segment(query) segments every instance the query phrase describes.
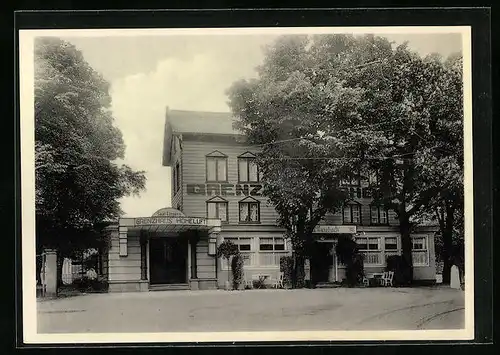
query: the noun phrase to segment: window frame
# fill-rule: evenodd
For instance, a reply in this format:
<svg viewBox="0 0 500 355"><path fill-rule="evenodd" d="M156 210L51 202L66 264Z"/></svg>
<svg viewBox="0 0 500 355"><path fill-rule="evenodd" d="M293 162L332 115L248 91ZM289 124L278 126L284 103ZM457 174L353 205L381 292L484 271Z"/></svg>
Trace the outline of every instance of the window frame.
<svg viewBox="0 0 500 355"><path fill-rule="evenodd" d="M362 225L362 211L361 204L355 201L348 201L343 205L342 212L342 221L344 225ZM353 210L352 206L357 206L357 207L359 214L359 221L357 222L353 222ZM349 207L350 215L350 221L346 221L345 216L345 210L348 206Z"/></svg>
<svg viewBox="0 0 500 355"><path fill-rule="evenodd" d="M222 223L227 224L225 223L229 223L229 202L219 196L216 196L206 201L206 214L207 218L211 218L220 219ZM219 217L219 204L225 204L226 214L226 218L227 219L223 220ZM209 214L209 204L215 204L216 206L216 216L214 217L210 217Z"/></svg>
<svg viewBox="0 0 500 355"><path fill-rule="evenodd" d="M257 164L255 163L254 163L256 167L257 171L256 172L256 180L251 180L250 177L250 161L254 161L256 160L256 156L252 153L251 152L247 152L237 157L238 180L238 183L259 183L260 181L260 170ZM240 165L240 161L244 161L246 162L246 166L247 180L242 180L241 177Z"/></svg>
<svg viewBox="0 0 500 355"><path fill-rule="evenodd" d="M209 183L227 183L228 181L228 156L224 154L219 151L215 151L205 156L205 172L206 182ZM219 180L218 175L218 165L218 160L224 160L225 166L225 179L223 180ZM214 161L215 159L215 180L209 180L209 176L208 172L209 170L209 166L208 162L213 159Z"/></svg>
<svg viewBox="0 0 500 355"><path fill-rule="evenodd" d="M370 225L389 225L389 217L388 208L387 210L384 206L371 204L369 205L370 211ZM377 222L373 222L373 213L372 208L376 208L377 210ZM386 220L385 223L381 222L381 212L385 213Z"/></svg>
<svg viewBox="0 0 500 355"><path fill-rule="evenodd" d="M411 238L412 246L411 250L412 254L412 265L416 267L428 267L430 264L430 255L429 240L429 236L427 235L412 235ZM414 263L413 258L413 252L425 252L426 256L426 262L424 263ZM421 249L414 249L414 239L423 239L425 244L425 248Z"/></svg>
<svg viewBox="0 0 500 355"><path fill-rule="evenodd" d="M280 253L284 253L288 252L287 248L287 244L284 236L276 237L273 236L269 237L259 237L258 242L259 247L258 248L258 252L261 253L273 253L277 252ZM261 243L261 239L272 239L274 243L270 244L264 244L267 245L272 245L274 249L270 250L261 250L260 248L262 244ZM283 241L283 250L276 250L275 248L276 244L277 246L276 239L282 239Z"/></svg>
<svg viewBox="0 0 500 355"><path fill-rule="evenodd" d="M384 256L385 248L385 237L379 236L357 236L355 239L357 245L359 246L358 240L362 239L366 239L366 243L367 249L363 249L359 248L359 252L364 255L370 253L375 254L375 253L379 254L379 263L367 263L365 260L363 263L367 266L380 266L385 264ZM374 238L377 242L377 249L369 249L369 245L374 245L369 243L369 240L373 240ZM382 246L382 239L384 239L383 243L383 249ZM366 256L365 259L366 260Z"/></svg>
<svg viewBox="0 0 500 355"><path fill-rule="evenodd" d="M250 197L248 197L238 202L238 218L239 224L260 224L261 222L261 214L260 201ZM257 206L257 220L255 221L243 221L241 218L241 207L243 204L247 204L247 208L248 216L250 216L250 209L252 204L256 204Z"/></svg>
<svg viewBox="0 0 500 355"><path fill-rule="evenodd" d="M174 193L176 194L180 189L181 182L180 171L180 163L178 160L175 164L174 169Z"/></svg>

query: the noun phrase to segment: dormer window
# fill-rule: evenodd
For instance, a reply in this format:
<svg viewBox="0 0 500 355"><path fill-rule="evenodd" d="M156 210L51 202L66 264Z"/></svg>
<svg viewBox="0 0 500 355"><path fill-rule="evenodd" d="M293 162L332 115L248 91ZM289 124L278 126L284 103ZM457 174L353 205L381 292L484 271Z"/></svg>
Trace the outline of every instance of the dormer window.
<svg viewBox="0 0 500 355"><path fill-rule="evenodd" d="M343 214L343 223L346 224L357 224L355 225L361 224L361 205L358 203L354 201L350 201L344 205Z"/></svg>
<svg viewBox="0 0 500 355"><path fill-rule="evenodd" d="M218 196L212 198L206 202L207 206L207 217L210 218L220 219L223 222L228 222L228 201Z"/></svg>
<svg viewBox="0 0 500 355"><path fill-rule="evenodd" d="M250 152L246 152L238 157L238 178L239 182L259 182L259 173L258 168L255 162L256 158L254 154Z"/></svg>
<svg viewBox="0 0 500 355"><path fill-rule="evenodd" d="M384 225L388 224L388 212L383 206L371 205L370 208L370 216L371 224L374 225Z"/></svg>
<svg viewBox="0 0 500 355"><path fill-rule="evenodd" d="M260 223L260 202L252 197L247 197L239 202L239 223Z"/></svg>
<svg viewBox="0 0 500 355"><path fill-rule="evenodd" d="M206 182L227 182L228 178L227 177L227 156L219 151L214 151L206 156Z"/></svg>

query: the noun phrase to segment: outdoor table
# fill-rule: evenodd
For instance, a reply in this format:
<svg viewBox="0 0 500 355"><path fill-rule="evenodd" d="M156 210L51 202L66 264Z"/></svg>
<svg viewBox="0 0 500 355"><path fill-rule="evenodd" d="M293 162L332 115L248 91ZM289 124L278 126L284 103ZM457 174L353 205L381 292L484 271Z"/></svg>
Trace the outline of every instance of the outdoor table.
<svg viewBox="0 0 500 355"><path fill-rule="evenodd" d="M373 272L372 277L374 280L377 286L380 286L382 283L382 279L384 274L382 273L374 273Z"/></svg>

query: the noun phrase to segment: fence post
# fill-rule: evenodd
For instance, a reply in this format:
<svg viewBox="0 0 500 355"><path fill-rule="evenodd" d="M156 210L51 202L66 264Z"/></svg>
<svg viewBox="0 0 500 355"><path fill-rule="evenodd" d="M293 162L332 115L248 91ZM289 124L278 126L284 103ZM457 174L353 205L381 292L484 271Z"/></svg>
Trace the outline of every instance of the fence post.
<svg viewBox="0 0 500 355"><path fill-rule="evenodd" d="M51 296L57 296L57 252L52 249L47 249L44 251L45 257L45 295L50 297Z"/></svg>

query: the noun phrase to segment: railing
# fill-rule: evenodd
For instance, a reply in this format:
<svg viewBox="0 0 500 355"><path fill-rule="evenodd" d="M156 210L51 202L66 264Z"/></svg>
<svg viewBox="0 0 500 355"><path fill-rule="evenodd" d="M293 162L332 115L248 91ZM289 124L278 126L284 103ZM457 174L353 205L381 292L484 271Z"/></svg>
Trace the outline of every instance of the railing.
<svg viewBox="0 0 500 355"><path fill-rule="evenodd" d="M427 251L412 251L412 262L414 266L427 266L429 262L428 253Z"/></svg>
<svg viewBox="0 0 500 355"><path fill-rule="evenodd" d="M364 257L364 264L367 265L381 265L385 263L382 259L382 252L380 251L363 251Z"/></svg>

